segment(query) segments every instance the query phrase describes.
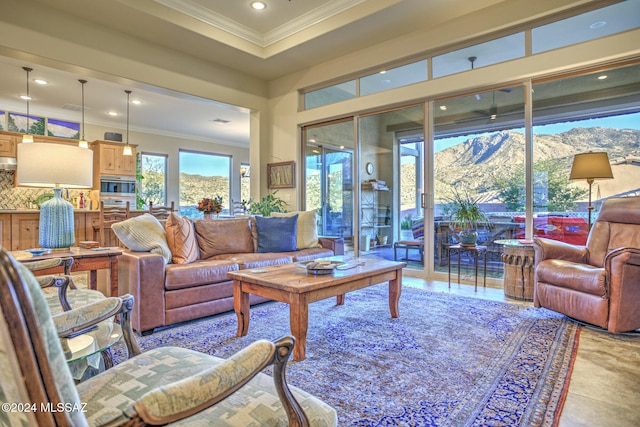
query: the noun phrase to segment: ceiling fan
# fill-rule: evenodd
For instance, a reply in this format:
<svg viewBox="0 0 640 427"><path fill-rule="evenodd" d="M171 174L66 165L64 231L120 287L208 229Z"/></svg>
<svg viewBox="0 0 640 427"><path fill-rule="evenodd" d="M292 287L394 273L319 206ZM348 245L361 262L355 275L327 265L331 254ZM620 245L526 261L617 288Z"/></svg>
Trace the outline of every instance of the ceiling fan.
<svg viewBox="0 0 640 427"><path fill-rule="evenodd" d="M480 114L489 117L490 121L496 120L498 112L498 108L495 99L495 91L493 91L492 94L492 102L488 110L472 110L473 113Z"/></svg>

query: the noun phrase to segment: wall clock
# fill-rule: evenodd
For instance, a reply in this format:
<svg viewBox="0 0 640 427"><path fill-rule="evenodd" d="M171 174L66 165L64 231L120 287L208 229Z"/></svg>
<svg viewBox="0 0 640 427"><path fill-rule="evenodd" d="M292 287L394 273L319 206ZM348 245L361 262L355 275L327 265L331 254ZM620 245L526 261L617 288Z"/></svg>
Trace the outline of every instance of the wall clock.
<svg viewBox="0 0 640 427"><path fill-rule="evenodd" d="M367 173L367 174L372 175L374 171L374 167L372 163L371 162L367 162L366 165L365 169Z"/></svg>

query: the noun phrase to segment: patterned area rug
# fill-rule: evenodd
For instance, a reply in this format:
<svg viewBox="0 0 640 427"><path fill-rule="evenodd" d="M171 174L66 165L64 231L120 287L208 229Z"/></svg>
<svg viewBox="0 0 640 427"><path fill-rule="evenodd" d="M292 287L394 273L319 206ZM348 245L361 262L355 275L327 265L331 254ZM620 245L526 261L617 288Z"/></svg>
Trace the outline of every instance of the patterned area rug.
<svg viewBox="0 0 640 427"><path fill-rule="evenodd" d="M403 287L400 303L400 318L390 318L386 284L347 294L345 306L336 306L334 298L310 304L306 360L289 364L288 381L322 399L337 409L340 426L550 426L556 424L562 407L577 343L579 327L561 316L546 310ZM249 334L241 338L235 337L237 321L233 312L164 329L146 337L138 337L143 350L166 345L181 346L225 358L257 339L274 339L289 333L288 304L271 302L252 307ZM115 350L115 359L122 358L122 345Z"/></svg>

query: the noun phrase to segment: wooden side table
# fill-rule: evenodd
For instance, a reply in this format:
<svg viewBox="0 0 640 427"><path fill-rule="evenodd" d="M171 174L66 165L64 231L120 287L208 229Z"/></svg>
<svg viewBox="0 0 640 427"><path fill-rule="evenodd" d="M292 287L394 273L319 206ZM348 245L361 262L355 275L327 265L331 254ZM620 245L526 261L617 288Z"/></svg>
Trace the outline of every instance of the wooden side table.
<svg viewBox="0 0 640 427"><path fill-rule="evenodd" d="M468 246L457 244L448 247L448 283L449 289L451 282L451 251L458 251L458 259L457 263L458 269L458 284L460 284L461 256L462 252L467 251L473 252L474 256L475 278L475 282L474 291L477 291L478 277L478 258L481 253L483 256L483 267L484 273L483 286L486 287L486 282L487 262L486 258L487 252L487 246L476 245L474 246Z"/></svg>
<svg viewBox="0 0 640 427"><path fill-rule="evenodd" d="M532 241L525 241L514 239L506 239L504 240L497 240L493 243L504 245L503 251L501 255L501 260L504 264L504 292L507 297L520 300L529 301L533 301L534 285L534 277L535 255Z"/></svg>

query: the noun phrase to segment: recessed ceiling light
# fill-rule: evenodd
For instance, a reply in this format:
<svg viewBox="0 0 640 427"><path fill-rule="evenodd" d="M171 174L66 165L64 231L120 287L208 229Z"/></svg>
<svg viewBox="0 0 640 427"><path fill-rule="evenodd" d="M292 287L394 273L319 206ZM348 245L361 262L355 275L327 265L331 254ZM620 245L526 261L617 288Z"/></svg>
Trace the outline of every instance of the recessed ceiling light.
<svg viewBox="0 0 640 427"><path fill-rule="evenodd" d="M443 111L447 110L447 106L446 105L442 105L438 108Z"/></svg>
<svg viewBox="0 0 640 427"><path fill-rule="evenodd" d="M597 29L602 27L606 25L606 21L599 21L593 23L588 27L591 29Z"/></svg>
<svg viewBox="0 0 640 427"><path fill-rule="evenodd" d="M315 143L316 141L316 140L312 138L313 139L309 139L310 144L311 143Z"/></svg>
<svg viewBox="0 0 640 427"><path fill-rule="evenodd" d="M597 77L599 78L597 79L602 80L607 79L608 76L606 75L601 75Z"/></svg>
<svg viewBox="0 0 640 427"><path fill-rule="evenodd" d="M253 9L257 10L261 10L265 9L267 5L264 2L260 1L254 1L250 4Z"/></svg>
<svg viewBox="0 0 640 427"><path fill-rule="evenodd" d="M143 104L142 103L141 101L136 99L137 100L132 100L131 103L137 105Z"/></svg>
<svg viewBox="0 0 640 427"><path fill-rule="evenodd" d="M49 83L45 80L39 79L35 79L34 82L40 85L45 85Z"/></svg>
<svg viewBox="0 0 640 427"><path fill-rule="evenodd" d="M113 111L109 111L108 114L108 115L113 116L118 116L118 113Z"/></svg>
<svg viewBox="0 0 640 427"><path fill-rule="evenodd" d="M383 70L378 73L382 74L386 74L387 71L385 70Z"/></svg>
<svg viewBox="0 0 640 427"><path fill-rule="evenodd" d="M20 98L24 100L31 100L32 98L32 97L25 95L21 95Z"/></svg>

